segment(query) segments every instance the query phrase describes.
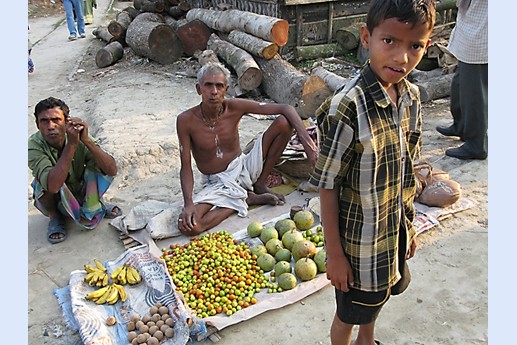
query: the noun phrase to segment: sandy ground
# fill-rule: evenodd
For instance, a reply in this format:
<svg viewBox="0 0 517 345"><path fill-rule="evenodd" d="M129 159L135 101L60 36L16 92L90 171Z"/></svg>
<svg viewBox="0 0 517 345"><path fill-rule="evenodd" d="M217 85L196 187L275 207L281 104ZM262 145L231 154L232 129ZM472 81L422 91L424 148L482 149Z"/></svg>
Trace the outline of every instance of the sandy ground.
<svg viewBox="0 0 517 345"><path fill-rule="evenodd" d="M198 63L194 60L163 66L134 55L128 49L120 62L108 68L98 69L94 61L96 51L104 45L90 34L97 25L106 25L113 16L109 0L98 0L99 6L95 13L95 23L87 27L88 38L72 42L67 42L68 33L60 15L41 18L30 18L30 37L35 44L33 54L36 70L28 79L28 135L36 131L33 115L35 103L51 95L64 99L71 108L71 113L88 121L93 135L100 140L102 146L115 156L120 172L105 197L128 210L142 201L150 199L172 202L180 198L178 142L175 133L175 120L178 113L198 103L200 99L196 92L194 74ZM407 291L401 296L392 298L381 313L377 325L376 337L386 344L488 344L488 161L463 161L444 156L444 149L461 143L444 137L434 130L435 126L449 124L448 98L426 104L424 110L424 143L423 158L438 168L448 171L451 177L462 185L464 196L477 202L475 207L453 215L428 232L419 236L421 246L415 257L409 262L413 279ZM52 294L52 289L66 286L70 272L93 259L110 260L119 256L124 250L115 230L105 222L93 232L81 231L71 225L67 241L57 245L49 245L45 236L47 220L31 205L30 174L27 182L29 287L28 296L28 344L81 344L78 335L66 329L56 299ZM328 286L300 302L262 314L250 320L226 328L219 332L222 344L330 344L329 331L335 308L333 289ZM241 123L241 139L243 145L257 133L269 124L246 116ZM115 7L122 8L128 3L115 3Z"/></svg>

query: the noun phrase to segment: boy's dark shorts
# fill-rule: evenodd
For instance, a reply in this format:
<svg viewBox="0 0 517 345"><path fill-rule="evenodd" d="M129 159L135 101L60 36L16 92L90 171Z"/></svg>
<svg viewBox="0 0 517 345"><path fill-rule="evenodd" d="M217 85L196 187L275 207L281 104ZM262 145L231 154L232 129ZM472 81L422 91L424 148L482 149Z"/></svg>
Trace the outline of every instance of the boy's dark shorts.
<svg viewBox="0 0 517 345"><path fill-rule="evenodd" d="M377 292L368 292L350 288L348 292L344 292L335 288L335 292L337 307L336 314L343 323L356 325L367 324L376 320L379 313L385 303L387 302L391 295L396 295L402 293L407 287L411 279L411 276L406 262L404 261L401 272L402 278L390 289Z"/></svg>

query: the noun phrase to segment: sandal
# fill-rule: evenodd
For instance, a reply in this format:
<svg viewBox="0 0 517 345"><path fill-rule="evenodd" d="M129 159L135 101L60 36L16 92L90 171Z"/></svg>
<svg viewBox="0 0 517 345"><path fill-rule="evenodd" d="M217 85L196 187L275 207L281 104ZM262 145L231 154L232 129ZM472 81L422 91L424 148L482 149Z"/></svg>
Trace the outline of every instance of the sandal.
<svg viewBox="0 0 517 345"><path fill-rule="evenodd" d="M106 219L113 219L117 217L122 216L123 213L121 208L118 206L113 204L107 203L105 203L104 206L106 211L105 216Z"/></svg>
<svg viewBox="0 0 517 345"><path fill-rule="evenodd" d="M58 218L54 218L49 221L47 233L47 238L50 243L55 244L61 242L62 242L66 239L67 235L66 229L64 227L63 220ZM56 234L62 234L63 236L59 238L52 238L51 236Z"/></svg>

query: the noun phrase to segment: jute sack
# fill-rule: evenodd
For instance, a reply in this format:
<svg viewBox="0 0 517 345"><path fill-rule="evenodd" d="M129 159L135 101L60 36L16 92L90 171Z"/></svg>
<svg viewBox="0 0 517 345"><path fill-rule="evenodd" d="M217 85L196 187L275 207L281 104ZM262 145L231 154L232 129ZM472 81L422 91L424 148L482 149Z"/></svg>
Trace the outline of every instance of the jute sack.
<svg viewBox="0 0 517 345"><path fill-rule="evenodd" d="M437 181L448 180L449 176L447 172L433 167L430 163L424 161L416 164L413 167L416 178L416 193L415 198L419 197L427 185L429 185Z"/></svg>
<svg viewBox="0 0 517 345"><path fill-rule="evenodd" d="M445 171L435 168L429 163L424 161L414 165L414 170L416 177L417 190L415 197L416 201L429 206L442 207L446 207L455 203L461 196L461 185L455 181L450 179L449 174Z"/></svg>
<svg viewBox="0 0 517 345"><path fill-rule="evenodd" d="M423 204L430 206L442 207L446 207L451 205L458 201L461 196L461 185L457 182L453 180L448 179L444 179L432 183L426 186L423 190L420 195L417 199L417 201Z"/></svg>

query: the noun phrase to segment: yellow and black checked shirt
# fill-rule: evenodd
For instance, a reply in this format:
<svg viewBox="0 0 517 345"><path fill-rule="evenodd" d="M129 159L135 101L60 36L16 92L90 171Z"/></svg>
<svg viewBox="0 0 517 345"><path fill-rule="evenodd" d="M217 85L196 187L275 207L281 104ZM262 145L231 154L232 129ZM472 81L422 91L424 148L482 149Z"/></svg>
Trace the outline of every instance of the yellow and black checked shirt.
<svg viewBox="0 0 517 345"><path fill-rule="evenodd" d="M325 189L338 189L340 193L339 224L343 249L352 266L354 277L354 288L366 291L383 291L394 285L400 278L398 267L399 231L407 231L407 244L416 235L413 225L414 211L415 179L412 164L420 153L422 120L421 107L418 88L404 79L397 85L399 97L398 106L394 105L367 63L362 69L359 75L329 98L321 105L316 114L319 133L319 157L309 182L317 187Z"/></svg>

